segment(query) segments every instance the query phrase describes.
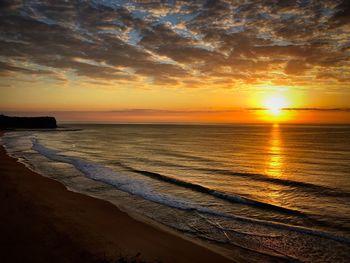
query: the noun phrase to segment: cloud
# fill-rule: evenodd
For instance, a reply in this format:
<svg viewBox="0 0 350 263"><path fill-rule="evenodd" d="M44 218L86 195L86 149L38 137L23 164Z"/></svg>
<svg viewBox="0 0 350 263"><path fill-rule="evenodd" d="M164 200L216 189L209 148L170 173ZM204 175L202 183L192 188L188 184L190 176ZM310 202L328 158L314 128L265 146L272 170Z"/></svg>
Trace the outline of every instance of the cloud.
<svg viewBox="0 0 350 263"><path fill-rule="evenodd" d="M54 78L57 73L65 74L71 72L83 80L101 82L125 81L131 83L136 83L141 79L146 78L156 85L172 85L188 87L208 84L226 86L235 83L261 85L268 81L312 85L313 81L317 81L318 86L343 83L350 84L350 73L349 33L350 35L349 6L348 1L333 0L317 1L229 1L225 0L217 1L131 1L123 5L122 1L64 1L35 0L23 2L19 1L2 1L0 7L0 46L1 78L13 74L36 74ZM307 76L309 82L300 81L300 76Z"/></svg>
<svg viewBox="0 0 350 263"><path fill-rule="evenodd" d="M285 68L285 73L293 75L300 75L304 73L309 68L305 61L301 60L289 60Z"/></svg>
<svg viewBox="0 0 350 263"><path fill-rule="evenodd" d="M282 110L299 111L312 111L329 112L350 112L350 108L285 108Z"/></svg>
<svg viewBox="0 0 350 263"><path fill-rule="evenodd" d="M4 76L12 73L19 72L29 74L51 74L52 72L44 70L39 70L29 69L21 67L16 66L9 63L0 62L0 75Z"/></svg>
<svg viewBox="0 0 350 263"><path fill-rule="evenodd" d="M334 27L345 25L349 25L350 21L350 5L349 1L345 0L341 1L338 4L335 9L337 10L332 17L331 20L332 23Z"/></svg>

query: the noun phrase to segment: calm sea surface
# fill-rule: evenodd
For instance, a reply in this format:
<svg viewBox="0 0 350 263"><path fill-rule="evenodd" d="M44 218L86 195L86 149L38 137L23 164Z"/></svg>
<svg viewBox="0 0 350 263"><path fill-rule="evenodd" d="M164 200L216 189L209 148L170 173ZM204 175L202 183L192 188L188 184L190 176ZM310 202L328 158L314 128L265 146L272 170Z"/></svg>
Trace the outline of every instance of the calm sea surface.
<svg viewBox="0 0 350 263"><path fill-rule="evenodd" d="M202 241L230 256L239 254L238 261L265 262L275 261L350 262L350 126L262 125L215 126L193 125L70 125L58 131L22 131L6 133L2 140L9 154L17 158L33 170L62 182L71 190L107 200L128 212L177 230L188 236Z"/></svg>

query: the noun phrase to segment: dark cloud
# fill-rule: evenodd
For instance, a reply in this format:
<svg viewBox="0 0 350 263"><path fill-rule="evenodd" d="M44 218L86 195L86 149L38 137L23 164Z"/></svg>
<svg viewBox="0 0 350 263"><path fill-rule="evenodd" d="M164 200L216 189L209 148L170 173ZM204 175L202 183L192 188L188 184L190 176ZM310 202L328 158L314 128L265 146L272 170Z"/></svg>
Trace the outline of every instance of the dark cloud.
<svg viewBox="0 0 350 263"><path fill-rule="evenodd" d="M332 15L331 21L333 24L333 26L338 26L345 25L345 24L349 25L350 21L350 2L346 0L342 0L336 7L336 11L333 16Z"/></svg>
<svg viewBox="0 0 350 263"><path fill-rule="evenodd" d="M300 75L304 73L309 67L308 66L305 62L306 61L300 60L290 60L287 64L285 68L285 73L295 75Z"/></svg>
<svg viewBox="0 0 350 263"><path fill-rule="evenodd" d="M13 0L0 2L0 58L1 76L6 77L9 73L55 75L56 71L71 72L80 77L96 79L98 83L102 81L136 81L141 77L147 77L156 84L185 85L213 83L231 83L239 79L239 84L246 84L263 82L269 79L273 82L277 81L272 72L278 71L282 74L286 74L291 82L299 81L298 77L307 74L312 79L346 83L350 76L340 69L349 68L349 36L350 32L349 17L349 1L332 0L318 1L314 0L306 1L230 1L226 0L216 1L131 1L127 4L117 1L52 1L48 0L18 1Z"/></svg>
<svg viewBox="0 0 350 263"><path fill-rule="evenodd" d="M48 75L53 74L53 72L52 71L37 69L23 68L25 67L16 66L12 64L8 63L5 63L0 61L0 76L5 76L18 72L28 74Z"/></svg>

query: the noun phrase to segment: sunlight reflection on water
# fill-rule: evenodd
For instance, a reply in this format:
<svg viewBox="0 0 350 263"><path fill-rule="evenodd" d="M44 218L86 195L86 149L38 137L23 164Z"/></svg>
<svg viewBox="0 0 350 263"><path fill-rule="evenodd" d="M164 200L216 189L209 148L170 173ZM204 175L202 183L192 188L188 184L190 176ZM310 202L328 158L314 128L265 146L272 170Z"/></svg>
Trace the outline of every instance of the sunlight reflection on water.
<svg viewBox="0 0 350 263"><path fill-rule="evenodd" d="M280 128L278 124L274 124L272 128L268 147L268 151L270 156L267 165L267 173L269 176L276 177L280 177L281 175L282 170L283 166L282 149L281 144L282 146L282 142L280 134Z"/></svg>

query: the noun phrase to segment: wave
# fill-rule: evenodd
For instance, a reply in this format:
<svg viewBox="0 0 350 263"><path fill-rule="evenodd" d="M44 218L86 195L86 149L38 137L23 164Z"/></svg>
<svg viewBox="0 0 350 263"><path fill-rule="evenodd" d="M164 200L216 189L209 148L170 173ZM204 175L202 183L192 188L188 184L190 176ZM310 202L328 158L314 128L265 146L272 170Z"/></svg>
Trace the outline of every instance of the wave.
<svg viewBox="0 0 350 263"><path fill-rule="evenodd" d="M124 164L120 162L113 162L116 164L131 172L139 174L150 177L154 179L162 181L193 190L199 192L210 195L225 201L232 203L238 203L261 209L264 209L269 211L273 211L289 215L298 216L299 218L303 218L320 226L335 228L347 231L349 231L349 228L344 226L336 225L331 222L327 222L321 219L319 219L319 215L312 214L293 209L275 205L263 202L235 194L227 193L215 190L201 185L178 179L158 173L142 170L136 169Z"/></svg>
<svg viewBox="0 0 350 263"><path fill-rule="evenodd" d="M289 187L293 187L297 190L302 191L311 192L311 193L323 196L325 195L333 197L350 197L350 193L340 190L340 189L323 186L310 183L278 178L273 178L263 174L253 173L234 172L234 171L224 169L220 169L192 167L181 165L176 166L184 168L186 167L195 171L210 174L215 174L227 176L242 177L250 178L257 181L266 182L275 184ZM151 172L139 170L134 170L137 172L142 172L149 173ZM129 167L119 163L121 165L128 169ZM156 173L153 173L155 177L157 177Z"/></svg>
<svg viewBox="0 0 350 263"><path fill-rule="evenodd" d="M120 174L104 166L75 157L65 156L54 150L46 147L39 143L37 139L31 137L32 145L32 149L36 151L51 160L70 164L90 179L102 182L115 187L120 190L147 200L170 207L193 212L210 215L216 217L231 219L278 228L330 239L343 242L350 243L350 239L325 232L299 226L294 226L276 222L272 222L219 212L202 206L188 200L154 191L150 185L143 181ZM226 194L215 191L209 189L213 195L215 195L239 202L248 204L252 203L270 207L271 205L262 203L241 197L237 196L226 196ZM178 180L178 184L185 186L190 186L201 191L209 191L205 187ZM159 177L161 175L145 171L141 171L144 174L155 177ZM175 179L162 176L162 180L177 180ZM276 209L285 209L276 206L272 206Z"/></svg>
<svg viewBox="0 0 350 263"><path fill-rule="evenodd" d="M134 158L135 161L139 161L145 163L150 163L162 166L171 167L178 167L184 169L192 170L196 172L202 172L210 175L214 174L219 175L237 177L243 177L252 179L258 181L270 183L283 186L292 187L298 191L302 191L312 193L320 196L341 197L350 197L350 192L343 191L339 189L325 186L318 185L311 183L297 181L286 179L269 177L268 175L261 174L257 173L235 172L231 170L224 169L220 169L208 168L186 165L178 164L162 161L157 160L157 161L145 158L135 157ZM159 174L147 171L140 170L136 170L133 168L119 162L113 162L127 169L137 173L143 173L146 175L162 180L164 176ZM189 156L178 154L171 154L171 155L178 156ZM208 159L209 163L212 161ZM166 155L170 155L169 153ZM172 179L174 178L168 177Z"/></svg>
<svg viewBox="0 0 350 263"><path fill-rule="evenodd" d="M198 184L196 184L157 173L148 171L135 169L131 167L121 163L119 165L128 170L132 172L147 176L155 179L174 184L178 186L184 187L199 192L211 195L223 200L230 202L244 204L266 209L273 210L285 213L307 217L305 214L300 211L295 210L274 205L262 202L244 197L237 195L230 194L214 190Z"/></svg>
<svg viewBox="0 0 350 263"><path fill-rule="evenodd" d="M291 187L295 187L296 189L310 192L324 196L325 195L336 197L350 197L350 192L345 192L339 189L318 185L310 183L290 180L289 179L273 178L262 174L248 173L239 173L228 170L224 170L218 169L217 172L223 175L233 176L248 177L253 179L257 181L261 181ZM209 171L213 171L212 169L208 169Z"/></svg>
<svg viewBox="0 0 350 263"><path fill-rule="evenodd" d="M174 208L185 210L195 211L206 214L211 214L217 216L226 216L225 214L203 207L187 200L170 195L156 192L150 185L143 181L120 174L104 166L75 157L66 156L58 153L59 152L41 145L35 138L31 138L33 144L32 149L52 160L65 163L71 164L79 171L89 178L98 181L111 185L122 191L138 196L150 201L168 206Z"/></svg>

